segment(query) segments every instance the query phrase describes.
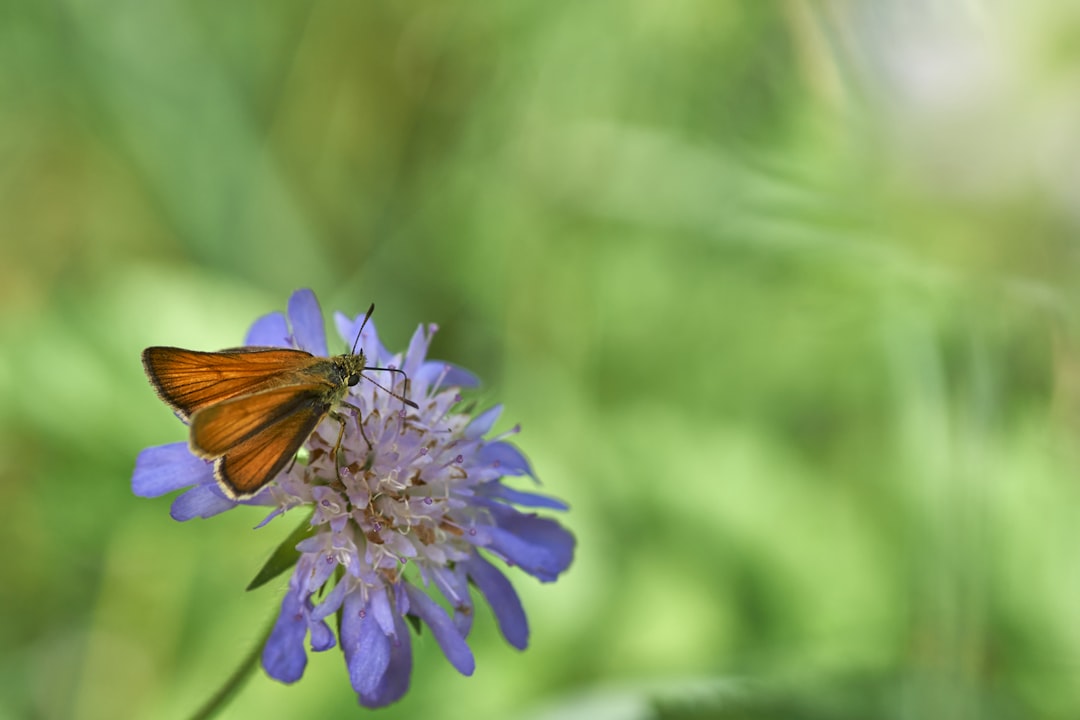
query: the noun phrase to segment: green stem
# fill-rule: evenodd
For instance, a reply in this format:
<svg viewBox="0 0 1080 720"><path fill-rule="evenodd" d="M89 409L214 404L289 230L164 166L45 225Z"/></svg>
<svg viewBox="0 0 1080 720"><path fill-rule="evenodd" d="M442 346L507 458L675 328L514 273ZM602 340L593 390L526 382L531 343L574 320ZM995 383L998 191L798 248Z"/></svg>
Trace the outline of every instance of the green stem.
<svg viewBox="0 0 1080 720"><path fill-rule="evenodd" d="M192 716L192 720L207 720L218 713L238 691L257 666L262 653L263 648L271 633L275 624L276 616L273 616L266 630L255 644L252 649L222 687Z"/></svg>

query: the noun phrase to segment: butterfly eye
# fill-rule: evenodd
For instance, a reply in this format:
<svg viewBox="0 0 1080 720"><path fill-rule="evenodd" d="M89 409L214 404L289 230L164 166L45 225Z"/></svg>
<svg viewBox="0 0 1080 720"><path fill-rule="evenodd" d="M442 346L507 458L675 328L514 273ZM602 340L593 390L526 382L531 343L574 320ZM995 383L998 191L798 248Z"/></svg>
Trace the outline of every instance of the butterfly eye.
<svg viewBox="0 0 1080 720"><path fill-rule="evenodd" d="M357 385L360 379L360 375L357 373L353 373L348 376L346 380L347 385L351 387Z"/></svg>

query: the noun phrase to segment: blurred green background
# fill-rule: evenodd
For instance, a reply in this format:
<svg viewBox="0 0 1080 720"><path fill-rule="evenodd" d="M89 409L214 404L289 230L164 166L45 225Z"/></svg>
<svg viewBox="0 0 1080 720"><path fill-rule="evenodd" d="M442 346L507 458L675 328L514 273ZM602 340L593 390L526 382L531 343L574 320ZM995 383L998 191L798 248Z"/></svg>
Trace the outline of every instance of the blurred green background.
<svg viewBox="0 0 1080 720"><path fill-rule="evenodd" d="M579 549L570 573L553 586L515 575L532 625L532 646L522 654L504 644L485 609L474 627L475 677L458 677L426 634L418 640L412 692L382 718L1080 718L1080 342L1077 307L1080 211L1080 5L1047 0L1024 3L599 0L575 3L124 1L0 2L0 718L180 718L191 714L235 667L276 609L285 579L248 595L243 588L290 526L274 524L255 532L258 508L179 525L168 518L168 499L135 499L128 482L139 449L184 438L184 430L144 381L138 353L152 343L208 349L237 345L254 317L283 307L292 289L312 286L326 309L359 313L375 300L379 329L390 348L403 348L417 322L441 325L432 353L475 370L485 381L484 402L502 402L548 492L568 500ZM315 655L295 687L254 676L224 717L349 717L360 714L338 651Z"/></svg>

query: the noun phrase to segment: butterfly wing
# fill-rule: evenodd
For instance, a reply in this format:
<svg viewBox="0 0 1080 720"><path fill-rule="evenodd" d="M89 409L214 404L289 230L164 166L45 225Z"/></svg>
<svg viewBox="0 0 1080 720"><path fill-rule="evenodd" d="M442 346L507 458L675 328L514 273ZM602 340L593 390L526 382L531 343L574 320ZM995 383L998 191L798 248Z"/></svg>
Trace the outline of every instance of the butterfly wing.
<svg viewBox="0 0 1080 720"><path fill-rule="evenodd" d="M251 496L277 476L292 459L322 418L322 414L313 409L293 414L274 426L249 438L216 461L215 466L215 477L226 492L237 499Z"/></svg>
<svg viewBox="0 0 1080 720"><path fill-rule="evenodd" d="M329 409L329 402L323 398L328 386L317 384L304 384L279 387L248 395L239 396L204 408L192 415L190 423L190 445L193 453L206 459L215 459L229 452L253 436L278 426L285 427L284 423L290 416L314 413L320 417Z"/></svg>
<svg viewBox="0 0 1080 720"><path fill-rule="evenodd" d="M272 480L285 467L328 411L331 404L327 394L328 385L310 384L281 387L239 397L203 409L192 415L190 440L192 452L202 457L216 459L215 476L224 491L234 498L248 497Z"/></svg>
<svg viewBox="0 0 1080 720"><path fill-rule="evenodd" d="M287 383L297 369L305 367L317 359L301 350L270 348L252 349L248 348L218 352L202 352L170 347L150 347L143 351L142 358L145 372L161 398L187 420L199 410L238 396L256 393Z"/></svg>

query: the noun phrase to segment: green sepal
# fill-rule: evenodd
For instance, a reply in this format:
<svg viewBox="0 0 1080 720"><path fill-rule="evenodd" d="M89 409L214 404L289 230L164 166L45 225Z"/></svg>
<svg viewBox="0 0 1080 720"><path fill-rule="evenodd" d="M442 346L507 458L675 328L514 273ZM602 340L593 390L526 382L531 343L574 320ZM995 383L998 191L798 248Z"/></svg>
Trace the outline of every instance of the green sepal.
<svg viewBox="0 0 1080 720"><path fill-rule="evenodd" d="M422 626L421 619L417 616L410 613L405 615L406 620L410 623L417 636L421 636L422 632Z"/></svg>
<svg viewBox="0 0 1080 720"><path fill-rule="evenodd" d="M310 535L313 529L310 522L313 513L309 513L305 519L276 549L247 587L247 591L253 590L263 585L296 564L301 554L296 548L297 544Z"/></svg>

